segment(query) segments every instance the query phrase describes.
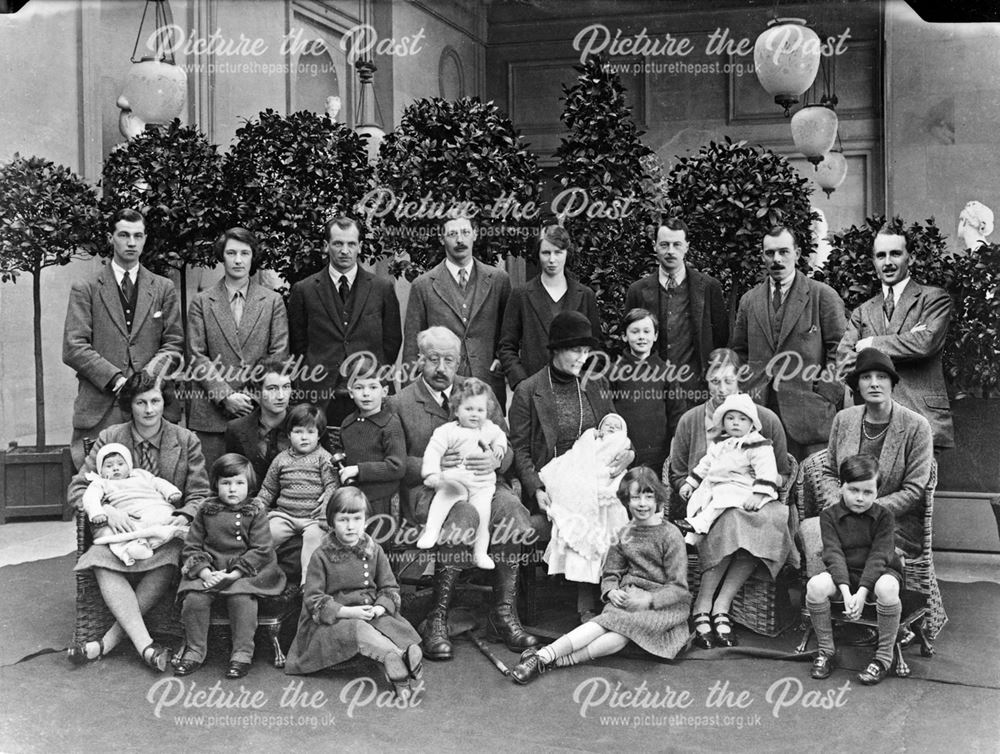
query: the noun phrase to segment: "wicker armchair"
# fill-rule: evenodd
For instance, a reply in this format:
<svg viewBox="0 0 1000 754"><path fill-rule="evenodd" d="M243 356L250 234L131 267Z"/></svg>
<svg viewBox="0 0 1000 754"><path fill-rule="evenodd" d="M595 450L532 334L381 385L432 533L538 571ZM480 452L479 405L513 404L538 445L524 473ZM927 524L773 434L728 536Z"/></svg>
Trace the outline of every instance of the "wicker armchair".
<svg viewBox="0 0 1000 754"><path fill-rule="evenodd" d="M765 568L759 567L744 584L734 599L730 611L733 620L755 632L769 637L778 636L797 620L798 615L789 598L788 589L793 582L791 572L786 566L779 574L777 580L773 580ZM789 454L788 459L790 471L779 493L779 503L789 506L799 473L797 460ZM696 593L700 585L701 575L697 550L688 551L688 585L691 592ZM668 459L664 464L662 472L662 482L669 490Z"/></svg>
<svg viewBox="0 0 1000 754"><path fill-rule="evenodd" d="M943 604L934 566L932 545L934 497L937 481L937 464L933 459L925 495L925 504L923 547L920 555L912 559L904 559L904 572L907 589L923 594L927 601L928 615L924 622L924 633L933 641L948 620ZM826 449L808 456L803 462L796 486L796 503L799 508L800 520L817 515L824 507L836 501L823 500L822 475L827 456ZM805 559L803 559L803 576L805 579Z"/></svg>

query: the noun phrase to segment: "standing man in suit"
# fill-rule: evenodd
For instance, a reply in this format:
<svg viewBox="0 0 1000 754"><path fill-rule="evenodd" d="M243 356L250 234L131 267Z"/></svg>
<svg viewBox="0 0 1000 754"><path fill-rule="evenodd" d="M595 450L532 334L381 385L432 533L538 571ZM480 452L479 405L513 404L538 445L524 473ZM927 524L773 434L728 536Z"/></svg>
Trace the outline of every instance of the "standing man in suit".
<svg viewBox="0 0 1000 754"><path fill-rule="evenodd" d="M787 431L789 452L799 460L827 445L832 420L842 402L844 389L836 375L836 353L846 325L843 302L837 293L827 285L810 279L795 268L801 252L790 230L779 225L766 234L761 243L767 279L744 294L740 300L731 347L749 366L749 381L745 387L759 402L777 413Z"/></svg>
<svg viewBox="0 0 1000 754"><path fill-rule="evenodd" d="M491 386L503 412L506 401L506 388L498 354L502 318L512 289L507 273L473 258L473 250L478 234L469 218L460 217L443 221L441 232L446 256L442 262L417 278L411 288L406 314L403 360L406 364L414 363L418 355L417 334L432 326L444 326L456 334L462 343L458 375L475 376Z"/></svg>
<svg viewBox="0 0 1000 754"><path fill-rule="evenodd" d="M952 299L943 289L917 284L908 274L911 258L906 237L883 227L874 237L872 259L882 291L853 310L838 349L838 365L842 375L853 369L858 353L867 348L874 348L891 358L901 380L892 397L900 404L924 416L932 427L935 450L954 447L954 436L950 406L943 373L942 353L952 317Z"/></svg>
<svg viewBox="0 0 1000 754"><path fill-rule="evenodd" d="M95 438L103 428L129 420L117 407L117 394L129 376L141 370L157 375L181 360L184 338L175 288L171 280L148 271L139 261L147 237L144 215L132 209L122 209L113 216L108 230L113 259L95 274L74 282L71 288L64 328L63 362L77 372L78 392L74 405L71 451L74 462L79 469L84 460L83 437ZM177 408L166 418L175 422L180 415Z"/></svg>
<svg viewBox="0 0 1000 754"><path fill-rule="evenodd" d="M370 352L380 364L392 364L396 360L402 340L399 304L392 281L380 278L359 266L357 261L360 250L360 227L354 219L338 215L323 227L329 266L292 286L288 307L291 353L303 359L302 369L307 373L314 372L316 367L323 367L320 375L312 375L308 383L301 378L297 386L304 401L325 405L328 425L337 426L355 408L347 390L347 375L341 374L341 366L350 354Z"/></svg>
<svg viewBox="0 0 1000 754"><path fill-rule="evenodd" d="M198 294L191 303L188 314L188 345L191 365L194 375L188 413L188 428L194 430L199 437L208 468L225 452L224 434L227 421L248 415L255 407L249 389L249 370L262 359L286 357L288 352L288 326L284 303L277 293L261 286L250 279L258 249L256 237L245 228L234 227L221 234L215 242L215 255L224 267L224 278L212 287Z"/></svg>
<svg viewBox="0 0 1000 754"><path fill-rule="evenodd" d="M684 377L679 370L686 371L686 379L671 379L668 383L667 412L667 443L672 436L680 418L687 410L704 401L707 390L705 373L709 352L726 345L729 337L729 321L721 285L718 280L687 265L684 260L689 247L687 239L688 228L680 218L665 218L658 227L654 249L658 264L657 271L632 284L626 294L625 311L642 308L657 315L659 326L657 353L675 372L678 378Z"/></svg>
<svg viewBox="0 0 1000 754"><path fill-rule="evenodd" d="M423 456L434 430L452 419L448 402L454 386L460 385L465 378L456 374L462 351L462 342L449 328L434 326L416 335L419 354L420 377L389 399L388 406L399 418L404 430L407 452L406 469L401 488L405 515L412 521L424 524L434 491L424 485L421 472ZM509 486L500 479L493 497L490 523L494 539L489 552L496 564L493 574L494 588L494 608L489 612L489 634L503 641L510 650L519 652L538 643L521 625L516 610L521 542L531 544L534 534L528 512ZM433 606L420 630L423 638L424 656L433 660L451 660L454 653L448 634L448 613L455 584L461 569L454 554L439 548L436 552ZM480 474L506 473L513 461L513 452L509 447L502 460L487 452L461 458L457 451L448 451L442 458L442 468L454 467L461 463L469 470ZM446 529L453 525L466 541L472 541L468 532L475 532L479 519L475 509L466 502L455 505L445 521ZM488 417L506 432L507 424L501 411L494 405Z"/></svg>

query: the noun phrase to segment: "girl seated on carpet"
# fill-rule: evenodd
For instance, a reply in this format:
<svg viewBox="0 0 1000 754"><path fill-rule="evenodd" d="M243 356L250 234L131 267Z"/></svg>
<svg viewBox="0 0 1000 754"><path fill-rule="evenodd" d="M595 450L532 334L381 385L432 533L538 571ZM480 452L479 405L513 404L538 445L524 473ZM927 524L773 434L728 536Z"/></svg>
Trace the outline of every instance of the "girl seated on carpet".
<svg viewBox="0 0 1000 754"><path fill-rule="evenodd" d="M619 652L631 640L647 651L659 657L674 658L688 638L687 619L691 598L687 585L687 558L685 545L677 528L662 519L663 508L668 504L669 494L649 468L639 467L627 472L619 487L618 498L628 507L632 520L619 534L618 540L608 551L601 583L602 598L607 604L601 613L544 648L524 650L520 661L510 672L515 683L525 684L549 668L569 666Z"/></svg>
<svg viewBox="0 0 1000 754"><path fill-rule="evenodd" d="M285 577L277 563L264 506L248 496L256 481L252 463L240 454L228 453L215 460L210 472L210 483L217 496L208 499L200 506L191 525L182 555L182 579L177 592L184 597L181 615L185 634L185 649L174 663L174 675L185 676L197 670L205 660L211 607L217 597L223 597L227 603L232 639L232 649L226 677L234 680L246 676L251 666L257 625L257 596L279 595L285 587Z"/></svg>
<svg viewBox="0 0 1000 754"><path fill-rule="evenodd" d="M422 673L421 637L401 614L399 588L383 548L364 532L368 500L359 488L348 486L337 489L328 503L326 516L331 530L311 557L306 574L302 609L296 635L288 653L285 672L291 674L308 674L330 667L361 654L382 664L387 678L400 698L407 699L412 691L411 681L418 681Z"/></svg>

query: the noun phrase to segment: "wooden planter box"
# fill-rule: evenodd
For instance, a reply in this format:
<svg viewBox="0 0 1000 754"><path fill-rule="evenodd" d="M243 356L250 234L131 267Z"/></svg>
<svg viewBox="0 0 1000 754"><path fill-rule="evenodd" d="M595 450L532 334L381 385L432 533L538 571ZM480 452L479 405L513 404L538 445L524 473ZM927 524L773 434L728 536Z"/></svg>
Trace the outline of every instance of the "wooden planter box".
<svg viewBox="0 0 1000 754"><path fill-rule="evenodd" d="M14 447L0 453L0 525L9 519L42 516L60 516L67 521L71 516L66 504L67 489L74 472L69 446L48 446L42 449Z"/></svg>

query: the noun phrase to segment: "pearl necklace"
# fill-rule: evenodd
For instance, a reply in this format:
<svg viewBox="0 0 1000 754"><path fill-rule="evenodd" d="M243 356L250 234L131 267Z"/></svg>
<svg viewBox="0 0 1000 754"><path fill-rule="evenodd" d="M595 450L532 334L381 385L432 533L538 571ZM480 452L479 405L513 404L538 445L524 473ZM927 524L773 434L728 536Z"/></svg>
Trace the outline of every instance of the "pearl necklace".
<svg viewBox="0 0 1000 754"><path fill-rule="evenodd" d="M867 423L865 417L867 415L863 416L862 427L863 436L870 441L876 441L886 434L891 423L892 417L892 411L890 411L889 419L882 430L873 436L869 435L865 425Z"/></svg>

